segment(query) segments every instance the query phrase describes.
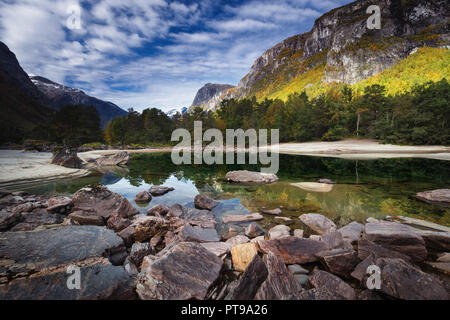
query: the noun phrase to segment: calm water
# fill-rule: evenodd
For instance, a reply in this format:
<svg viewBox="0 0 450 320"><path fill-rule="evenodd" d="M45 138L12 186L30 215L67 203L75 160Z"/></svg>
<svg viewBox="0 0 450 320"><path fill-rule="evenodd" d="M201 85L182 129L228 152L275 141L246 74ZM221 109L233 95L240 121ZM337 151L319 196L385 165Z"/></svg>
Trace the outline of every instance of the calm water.
<svg viewBox="0 0 450 320"><path fill-rule="evenodd" d="M331 217L339 226L354 221L363 221L369 216L379 218L389 215L402 215L425 219L445 225L450 226L450 209L422 203L412 198L415 193L426 190L449 187L450 175L450 162L425 159L386 159L361 161L290 155L280 155L279 182L270 185L256 186L241 186L228 184L223 179L227 171L242 169L259 171L258 165L219 165L215 166L197 165L176 166L172 164L169 153L134 155L128 169L121 169L104 174L98 173L84 178L31 187L29 191L36 193L72 193L84 186L94 183L101 183L108 186L110 190L122 194L143 212L157 204L165 204L169 205L177 203L192 206L196 194L203 193L224 201L214 211L218 217L226 213L247 212L257 212L262 206L271 209L283 205L283 216L294 218L294 222L288 225L294 228L300 225L297 218L301 213L317 212ZM174 187L176 190L161 197L155 197L147 206L138 206L133 199L139 191L148 190L154 183ZM328 178L337 182L329 192L324 193L307 191L291 183L314 182L320 178ZM281 223L268 216L261 224L266 227Z"/></svg>

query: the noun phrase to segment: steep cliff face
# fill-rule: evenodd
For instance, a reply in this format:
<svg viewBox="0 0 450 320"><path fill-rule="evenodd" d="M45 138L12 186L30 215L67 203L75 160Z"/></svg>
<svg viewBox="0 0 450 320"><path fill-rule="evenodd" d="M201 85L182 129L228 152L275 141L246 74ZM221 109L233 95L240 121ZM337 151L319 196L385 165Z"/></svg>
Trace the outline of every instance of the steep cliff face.
<svg viewBox="0 0 450 320"><path fill-rule="evenodd" d="M448 47L450 42L450 7L447 0L359 0L345 6L334 9L317 19L311 31L288 38L267 51L255 61L249 73L243 78L235 89L226 93L224 98L239 98L253 95L258 98L271 97L276 92L284 89L289 92L296 91L333 82L340 82L354 84L373 76L393 66L419 48L424 46L435 47ZM377 4L381 10L381 29L369 29L366 22L371 15L366 13L368 6Z"/></svg>
<svg viewBox="0 0 450 320"><path fill-rule="evenodd" d="M77 104L92 106L96 108L100 118L102 127L105 127L107 123L115 117L125 115L127 114L127 112L111 102L104 101L87 95L81 90L72 88L59 84L40 76L30 76L31 80L36 87L44 94L49 104L56 109L59 109L66 105L79 105Z"/></svg>
<svg viewBox="0 0 450 320"><path fill-rule="evenodd" d="M208 83L202 87L197 93L192 104L192 106L201 106L207 102L212 99L216 99L220 98L221 94L230 89L234 87L233 85L225 84L216 84Z"/></svg>

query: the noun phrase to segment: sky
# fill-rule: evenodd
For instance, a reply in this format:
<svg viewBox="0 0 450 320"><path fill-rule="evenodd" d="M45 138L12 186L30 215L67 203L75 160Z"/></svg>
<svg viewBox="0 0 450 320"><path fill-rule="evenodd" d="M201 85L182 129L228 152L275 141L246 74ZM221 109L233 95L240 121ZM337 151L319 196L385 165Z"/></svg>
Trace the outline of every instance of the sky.
<svg viewBox="0 0 450 320"><path fill-rule="evenodd" d="M114 103L124 109L133 108L138 111L151 107L156 107L166 111L191 105L197 90L207 83L226 83L236 85L249 71L254 61L265 51L289 36L309 31L312 27L315 19L329 10L352 1L349 0L261 0L257 1L213 0L192 1L184 0L29 0L0 0L0 38L16 55L22 67L28 74L39 75L68 86L81 89L88 94Z"/></svg>

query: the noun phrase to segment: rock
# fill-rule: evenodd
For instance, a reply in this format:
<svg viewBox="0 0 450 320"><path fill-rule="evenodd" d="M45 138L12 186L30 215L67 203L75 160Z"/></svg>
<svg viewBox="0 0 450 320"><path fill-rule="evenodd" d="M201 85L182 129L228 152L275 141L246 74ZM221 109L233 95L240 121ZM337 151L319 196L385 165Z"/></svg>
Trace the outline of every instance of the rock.
<svg viewBox="0 0 450 320"><path fill-rule="evenodd" d="M341 234L342 233L336 232L338 231L334 231L329 233L328 233L320 237L320 241L325 243L330 250L333 249L338 249L353 250L353 246L351 245L350 241L344 240Z"/></svg>
<svg viewBox="0 0 450 320"><path fill-rule="evenodd" d="M251 242L258 243L260 241L266 240L265 239L265 237L263 236L259 236L250 240Z"/></svg>
<svg viewBox="0 0 450 320"><path fill-rule="evenodd" d="M149 242L152 247L156 247L161 243L163 239L162 236L158 235L153 237L152 237ZM166 234L167 236L167 233Z"/></svg>
<svg viewBox="0 0 450 320"><path fill-rule="evenodd" d="M413 227L417 227L426 229L430 229L431 231L450 232L450 227L445 226L434 223L429 221L402 216L395 216L391 217L387 217L384 219L392 221L397 221L402 223Z"/></svg>
<svg viewBox="0 0 450 320"><path fill-rule="evenodd" d="M238 228L234 226L230 226L225 234L222 235L222 240L226 241L227 240L238 235L239 230Z"/></svg>
<svg viewBox="0 0 450 320"><path fill-rule="evenodd" d="M76 152L73 152L69 150L62 150L54 155L51 161L51 163L57 165L69 168L73 168L80 169L82 166L82 160L78 157Z"/></svg>
<svg viewBox="0 0 450 320"><path fill-rule="evenodd" d="M164 238L164 242L166 247L173 243L178 241L178 237L177 235L170 231L168 231L165 236Z"/></svg>
<svg viewBox="0 0 450 320"><path fill-rule="evenodd" d="M319 235L323 235L332 232L336 230L336 226L333 221L324 216L319 214L310 213L308 214L303 214L299 217L302 222L314 231L318 233Z"/></svg>
<svg viewBox="0 0 450 320"><path fill-rule="evenodd" d="M281 259L271 252L264 256L264 260L268 273L266 280L262 283L255 296L255 300L293 300L297 298L299 293L302 289L300 285L291 272L287 268Z"/></svg>
<svg viewBox="0 0 450 320"><path fill-rule="evenodd" d="M145 219L141 219L133 223L134 229L132 232L132 238L137 242L144 242L149 241L153 237L158 235L161 236L165 235L169 228L167 221L165 219L152 216L146 216Z"/></svg>
<svg viewBox="0 0 450 320"><path fill-rule="evenodd" d="M146 191L141 191L143 192L139 192L135 197L134 201L137 203L147 203L151 201L152 199L152 197L150 193Z"/></svg>
<svg viewBox="0 0 450 320"><path fill-rule="evenodd" d="M157 205L155 206L154 206L147 211L147 215L159 217L162 217L168 214L170 209L169 208L168 206L164 205Z"/></svg>
<svg viewBox="0 0 450 320"><path fill-rule="evenodd" d="M21 204L13 208L12 212L16 213L31 212L34 208L33 203L29 202L27 202L22 204Z"/></svg>
<svg viewBox="0 0 450 320"><path fill-rule="evenodd" d="M311 284L317 289L324 290L326 295L328 295L331 297L335 296L335 299L354 300L356 299L356 293L353 288L338 277L327 272L321 270L314 273L309 279Z"/></svg>
<svg viewBox="0 0 450 320"><path fill-rule="evenodd" d="M208 197L208 196L198 194L194 199L194 203L196 208L201 209L211 210L220 204L219 203L219 202Z"/></svg>
<svg viewBox="0 0 450 320"><path fill-rule="evenodd" d="M233 300L253 300L258 289L261 285L266 279L268 275L268 271L265 264L257 253L245 270L239 281L237 285L230 293L226 299Z"/></svg>
<svg viewBox="0 0 450 320"><path fill-rule="evenodd" d="M349 278L351 273L355 268L360 261L357 254L353 249L349 250L338 249L334 249L322 254L321 260L324 266L332 273L342 277Z"/></svg>
<svg viewBox="0 0 450 320"><path fill-rule="evenodd" d="M278 181L278 177L274 174L267 173L253 172L245 170L239 171L232 171L227 173L225 178L228 182L246 184L265 184L272 183Z"/></svg>
<svg viewBox="0 0 450 320"><path fill-rule="evenodd" d="M249 238L243 235L237 235L227 240L226 242L231 244L233 246L237 246L235 245L247 243L250 241Z"/></svg>
<svg viewBox="0 0 450 320"><path fill-rule="evenodd" d="M175 190L174 188L170 187L155 185L156 186L152 186L149 191L153 196L160 196L164 195L169 192Z"/></svg>
<svg viewBox="0 0 450 320"><path fill-rule="evenodd" d="M440 272L445 274L450 275L450 262L428 262L427 264L429 265L436 270Z"/></svg>
<svg viewBox="0 0 450 320"><path fill-rule="evenodd" d="M373 255L378 258L399 258L404 260L407 262L411 262L411 257L407 255L401 253L397 251L391 250L383 247L365 239L358 240L358 256L360 260L364 260L371 255Z"/></svg>
<svg viewBox="0 0 450 320"><path fill-rule="evenodd" d="M391 258L377 258L375 264L381 269L381 292L396 298L407 300L447 300L449 297L446 291L437 278L434 277L409 264L401 259Z"/></svg>
<svg viewBox="0 0 450 320"><path fill-rule="evenodd" d="M111 215L107 221L107 224L106 224L108 228L114 230L115 232L119 232L131 225L131 221L127 218L124 218L119 215L120 214L114 213L116 214Z"/></svg>
<svg viewBox="0 0 450 320"><path fill-rule="evenodd" d="M321 241L322 237L318 235L310 235L309 238L310 239L317 241Z"/></svg>
<svg viewBox="0 0 450 320"><path fill-rule="evenodd" d="M427 257L427 252L424 241L421 236L416 233L412 228L402 224L393 222L386 222L373 223L369 223L365 225L365 229L363 237L368 240L380 245L386 248L394 250L410 256L415 261L422 261Z"/></svg>
<svg viewBox="0 0 450 320"><path fill-rule="evenodd" d="M6 196L11 194L11 192L5 189L0 189L0 198L2 198Z"/></svg>
<svg viewBox="0 0 450 320"><path fill-rule="evenodd" d="M302 182L300 183L291 183L291 185L297 187L306 191L311 192L326 193L332 191L334 185L330 184L311 182Z"/></svg>
<svg viewBox="0 0 450 320"><path fill-rule="evenodd" d="M253 214L241 215L224 215L223 218L223 223L229 223L233 222L237 223L242 222L248 222L262 220L265 218L260 214L258 213L251 213Z"/></svg>
<svg viewBox="0 0 450 320"><path fill-rule="evenodd" d="M450 253L446 252L444 253L442 253L439 255L438 256L437 262L450 262Z"/></svg>
<svg viewBox="0 0 450 320"><path fill-rule="evenodd" d="M304 232L304 230L300 229L294 229L293 232L294 237L303 238Z"/></svg>
<svg viewBox="0 0 450 320"><path fill-rule="evenodd" d="M134 243L132 246L129 257L129 259L132 263L138 267L140 267L141 264L144 257L150 255L154 255L155 253L155 249L148 243Z"/></svg>
<svg viewBox="0 0 450 320"><path fill-rule="evenodd" d="M257 248L255 243L250 242L242 244L238 244L232 247L231 252L232 259L235 271L244 272L247 267L257 253Z"/></svg>
<svg viewBox="0 0 450 320"><path fill-rule="evenodd" d="M232 246L232 244L224 242L208 242L206 243L201 243L202 246L214 254L219 257L223 257L228 254L231 250Z"/></svg>
<svg viewBox="0 0 450 320"><path fill-rule="evenodd" d="M290 229L288 226L282 225L278 225L272 228L268 231L268 235L270 240L278 239L286 237L290 237Z"/></svg>
<svg viewBox="0 0 450 320"><path fill-rule="evenodd" d="M127 299L135 297L133 281L123 267L114 265L122 264L125 258L121 259L116 258L126 253L123 242L114 232L103 227L89 226L69 226L31 232L7 232L2 234L2 244L0 248L3 263L0 267L0 299L4 300L17 299L96 299ZM69 266L79 266L82 279L82 290L71 290L67 288L68 272Z"/></svg>
<svg viewBox="0 0 450 320"><path fill-rule="evenodd" d="M124 263L124 268L127 272L129 274L132 276L136 276L139 272L139 271L136 265L129 261L129 259L127 258Z"/></svg>
<svg viewBox="0 0 450 320"><path fill-rule="evenodd" d="M170 207L168 213L167 212L168 217L180 217L183 213L183 211L184 207L179 204L175 204Z"/></svg>
<svg viewBox="0 0 450 320"><path fill-rule="evenodd" d="M138 277L136 290L140 298L144 300L187 300L196 299L201 300L205 298L209 288L218 278L223 264L222 260L199 244L193 243L181 242L164 251L161 255L141 272Z"/></svg>
<svg viewBox="0 0 450 320"><path fill-rule="evenodd" d="M124 229L117 234L123 239L124 243L127 248L131 247L134 241L133 237L133 233L135 228L135 226L131 225L130 226Z"/></svg>
<svg viewBox="0 0 450 320"><path fill-rule="evenodd" d="M305 286L309 283L309 276L304 274L295 274L294 277L300 285L300 286L304 287Z"/></svg>
<svg viewBox="0 0 450 320"><path fill-rule="evenodd" d="M127 199L120 195L112 192L107 188L103 186L95 186L81 189L74 194L72 199L74 206L74 210L79 210L92 212L101 217L107 219L111 216L116 213L125 218L129 218L139 213L139 211L131 205Z"/></svg>
<svg viewBox="0 0 450 320"><path fill-rule="evenodd" d="M324 184L335 184L337 183L329 179L320 179L316 182Z"/></svg>
<svg viewBox="0 0 450 320"><path fill-rule="evenodd" d="M431 204L439 205L447 207L450 207L450 189L436 189L438 190L426 191L417 193L415 196L417 199Z"/></svg>
<svg viewBox="0 0 450 320"><path fill-rule="evenodd" d="M376 223L380 221L380 220L373 218L374 217L370 217L366 219L366 223Z"/></svg>
<svg viewBox="0 0 450 320"><path fill-rule="evenodd" d="M58 225L62 223L64 219L62 215L48 213L45 209L40 209L42 210L37 209L32 212L25 212L21 214L22 220L9 230L13 232L20 231L30 231L35 229L39 227L47 226L51 226Z"/></svg>
<svg viewBox="0 0 450 320"><path fill-rule="evenodd" d="M200 210L195 208L191 208L183 207L183 212L179 218L184 220L188 222L188 223L192 225L197 226L204 228L208 228L215 229L217 224L214 215L211 211L207 210Z"/></svg>
<svg viewBox="0 0 450 320"><path fill-rule="evenodd" d="M295 275L298 274L308 274L309 272L308 270L297 264L293 264L288 266L288 270L293 274Z"/></svg>
<svg viewBox="0 0 450 320"><path fill-rule="evenodd" d="M68 217L79 224L80 225L89 225L102 226L106 223L104 223L104 219L100 216L96 215L95 213L82 211L81 210L77 210L77 211L72 212Z"/></svg>
<svg viewBox="0 0 450 320"><path fill-rule="evenodd" d="M219 242L220 238L216 230L214 229L207 229L196 226L192 227L193 226L184 226L178 236L181 241L192 242Z"/></svg>
<svg viewBox="0 0 450 320"><path fill-rule="evenodd" d="M440 251L441 252L450 251L450 232L445 232L425 231L420 230L416 231L422 238L425 242L426 247L432 250Z"/></svg>
<svg viewBox="0 0 450 320"><path fill-rule="evenodd" d="M98 166L124 166L128 165L129 159L129 154L125 151L121 151L111 156L107 156L96 159L95 162Z"/></svg>
<svg viewBox="0 0 450 320"><path fill-rule="evenodd" d="M284 223L289 223L293 222L293 219L292 219L288 217L280 217L278 216L273 219L278 220L280 220L286 222Z"/></svg>
<svg viewBox="0 0 450 320"><path fill-rule="evenodd" d="M57 196L49 199L46 203L47 207L47 211L50 213L58 213L62 214L69 213L73 206L72 198L71 200L69 197L61 196Z"/></svg>
<svg viewBox="0 0 450 320"><path fill-rule="evenodd" d="M293 237L286 237L280 239L259 241L258 244L261 251L266 254L272 252L281 258L285 264L302 264L317 261L316 253L329 249L325 243L309 239Z"/></svg>
<svg viewBox="0 0 450 320"><path fill-rule="evenodd" d="M260 211L264 214L279 216L277 215L279 215L283 212L282 211L280 208L276 208L271 210L265 209Z"/></svg>
<svg viewBox="0 0 450 320"><path fill-rule="evenodd" d="M250 238L254 238L258 236L264 235L265 233L261 226L260 226L256 223L252 223L248 225L245 230L245 235L249 237Z"/></svg>
<svg viewBox="0 0 450 320"><path fill-rule="evenodd" d="M349 241L353 244L357 242L361 237L365 226L357 222L351 222L351 223L337 230L342 236L344 239Z"/></svg>
<svg viewBox="0 0 450 320"><path fill-rule="evenodd" d="M17 212L11 212L1 211L0 214L0 232L6 231L18 223L22 220L22 217L21 213Z"/></svg>

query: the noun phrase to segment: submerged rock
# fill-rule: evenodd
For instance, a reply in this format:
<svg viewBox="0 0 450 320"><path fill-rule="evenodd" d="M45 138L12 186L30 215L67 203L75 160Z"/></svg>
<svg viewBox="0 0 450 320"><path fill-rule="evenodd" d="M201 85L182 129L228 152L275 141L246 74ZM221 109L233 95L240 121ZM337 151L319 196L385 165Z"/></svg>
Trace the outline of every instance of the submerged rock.
<svg viewBox="0 0 450 320"><path fill-rule="evenodd" d="M309 182L302 182L300 183L291 183L291 185L297 187L306 191L311 192L326 193L332 191L334 185L330 184L323 183Z"/></svg>
<svg viewBox="0 0 450 320"><path fill-rule="evenodd" d="M3 262L0 267L0 300L12 299L127 299L135 297L133 281L123 267L118 265L123 263L126 256L125 247L122 240L114 232L103 227L89 226L70 226L30 232L7 232L2 234L2 244L0 248L0 254ZM73 272L67 272L70 266L76 266L80 268L82 290L70 290L67 285L68 279Z"/></svg>
<svg viewBox="0 0 450 320"><path fill-rule="evenodd" d="M199 244L187 242L182 242L176 244L160 253L156 258L144 267L138 277L136 290L140 298L146 300L177 300L204 299L211 285L218 279L223 262L219 257L209 251Z"/></svg>
<svg viewBox="0 0 450 320"><path fill-rule="evenodd" d="M219 242L220 238L216 230L211 228L207 229L196 226L184 226L181 230L178 236L181 241L196 242Z"/></svg>
<svg viewBox="0 0 450 320"><path fill-rule="evenodd" d="M223 218L223 223L233 223L246 222L262 220L265 218L260 214L258 213L251 213L253 214L239 215L224 215Z"/></svg>
<svg viewBox="0 0 450 320"><path fill-rule="evenodd" d="M270 210L268 209L264 209L260 211L264 214L279 216L277 215L279 215L283 212L282 211L280 208L276 208L274 209Z"/></svg>
<svg viewBox="0 0 450 320"><path fill-rule="evenodd" d="M219 205L219 202L208 197L208 196L198 194L194 199L194 203L196 208L201 209L211 210L215 208L215 207Z"/></svg>
<svg viewBox="0 0 450 320"><path fill-rule="evenodd" d="M316 232L320 235L322 235L335 231L337 227L336 227L335 223L326 217L322 215L313 213L310 213L306 214L302 214L299 218L303 223Z"/></svg>
<svg viewBox="0 0 450 320"><path fill-rule="evenodd" d="M225 179L229 182L235 183L250 184L265 184L272 183L278 181L278 177L274 174L255 172L244 170L238 171L231 171L226 174Z"/></svg>

